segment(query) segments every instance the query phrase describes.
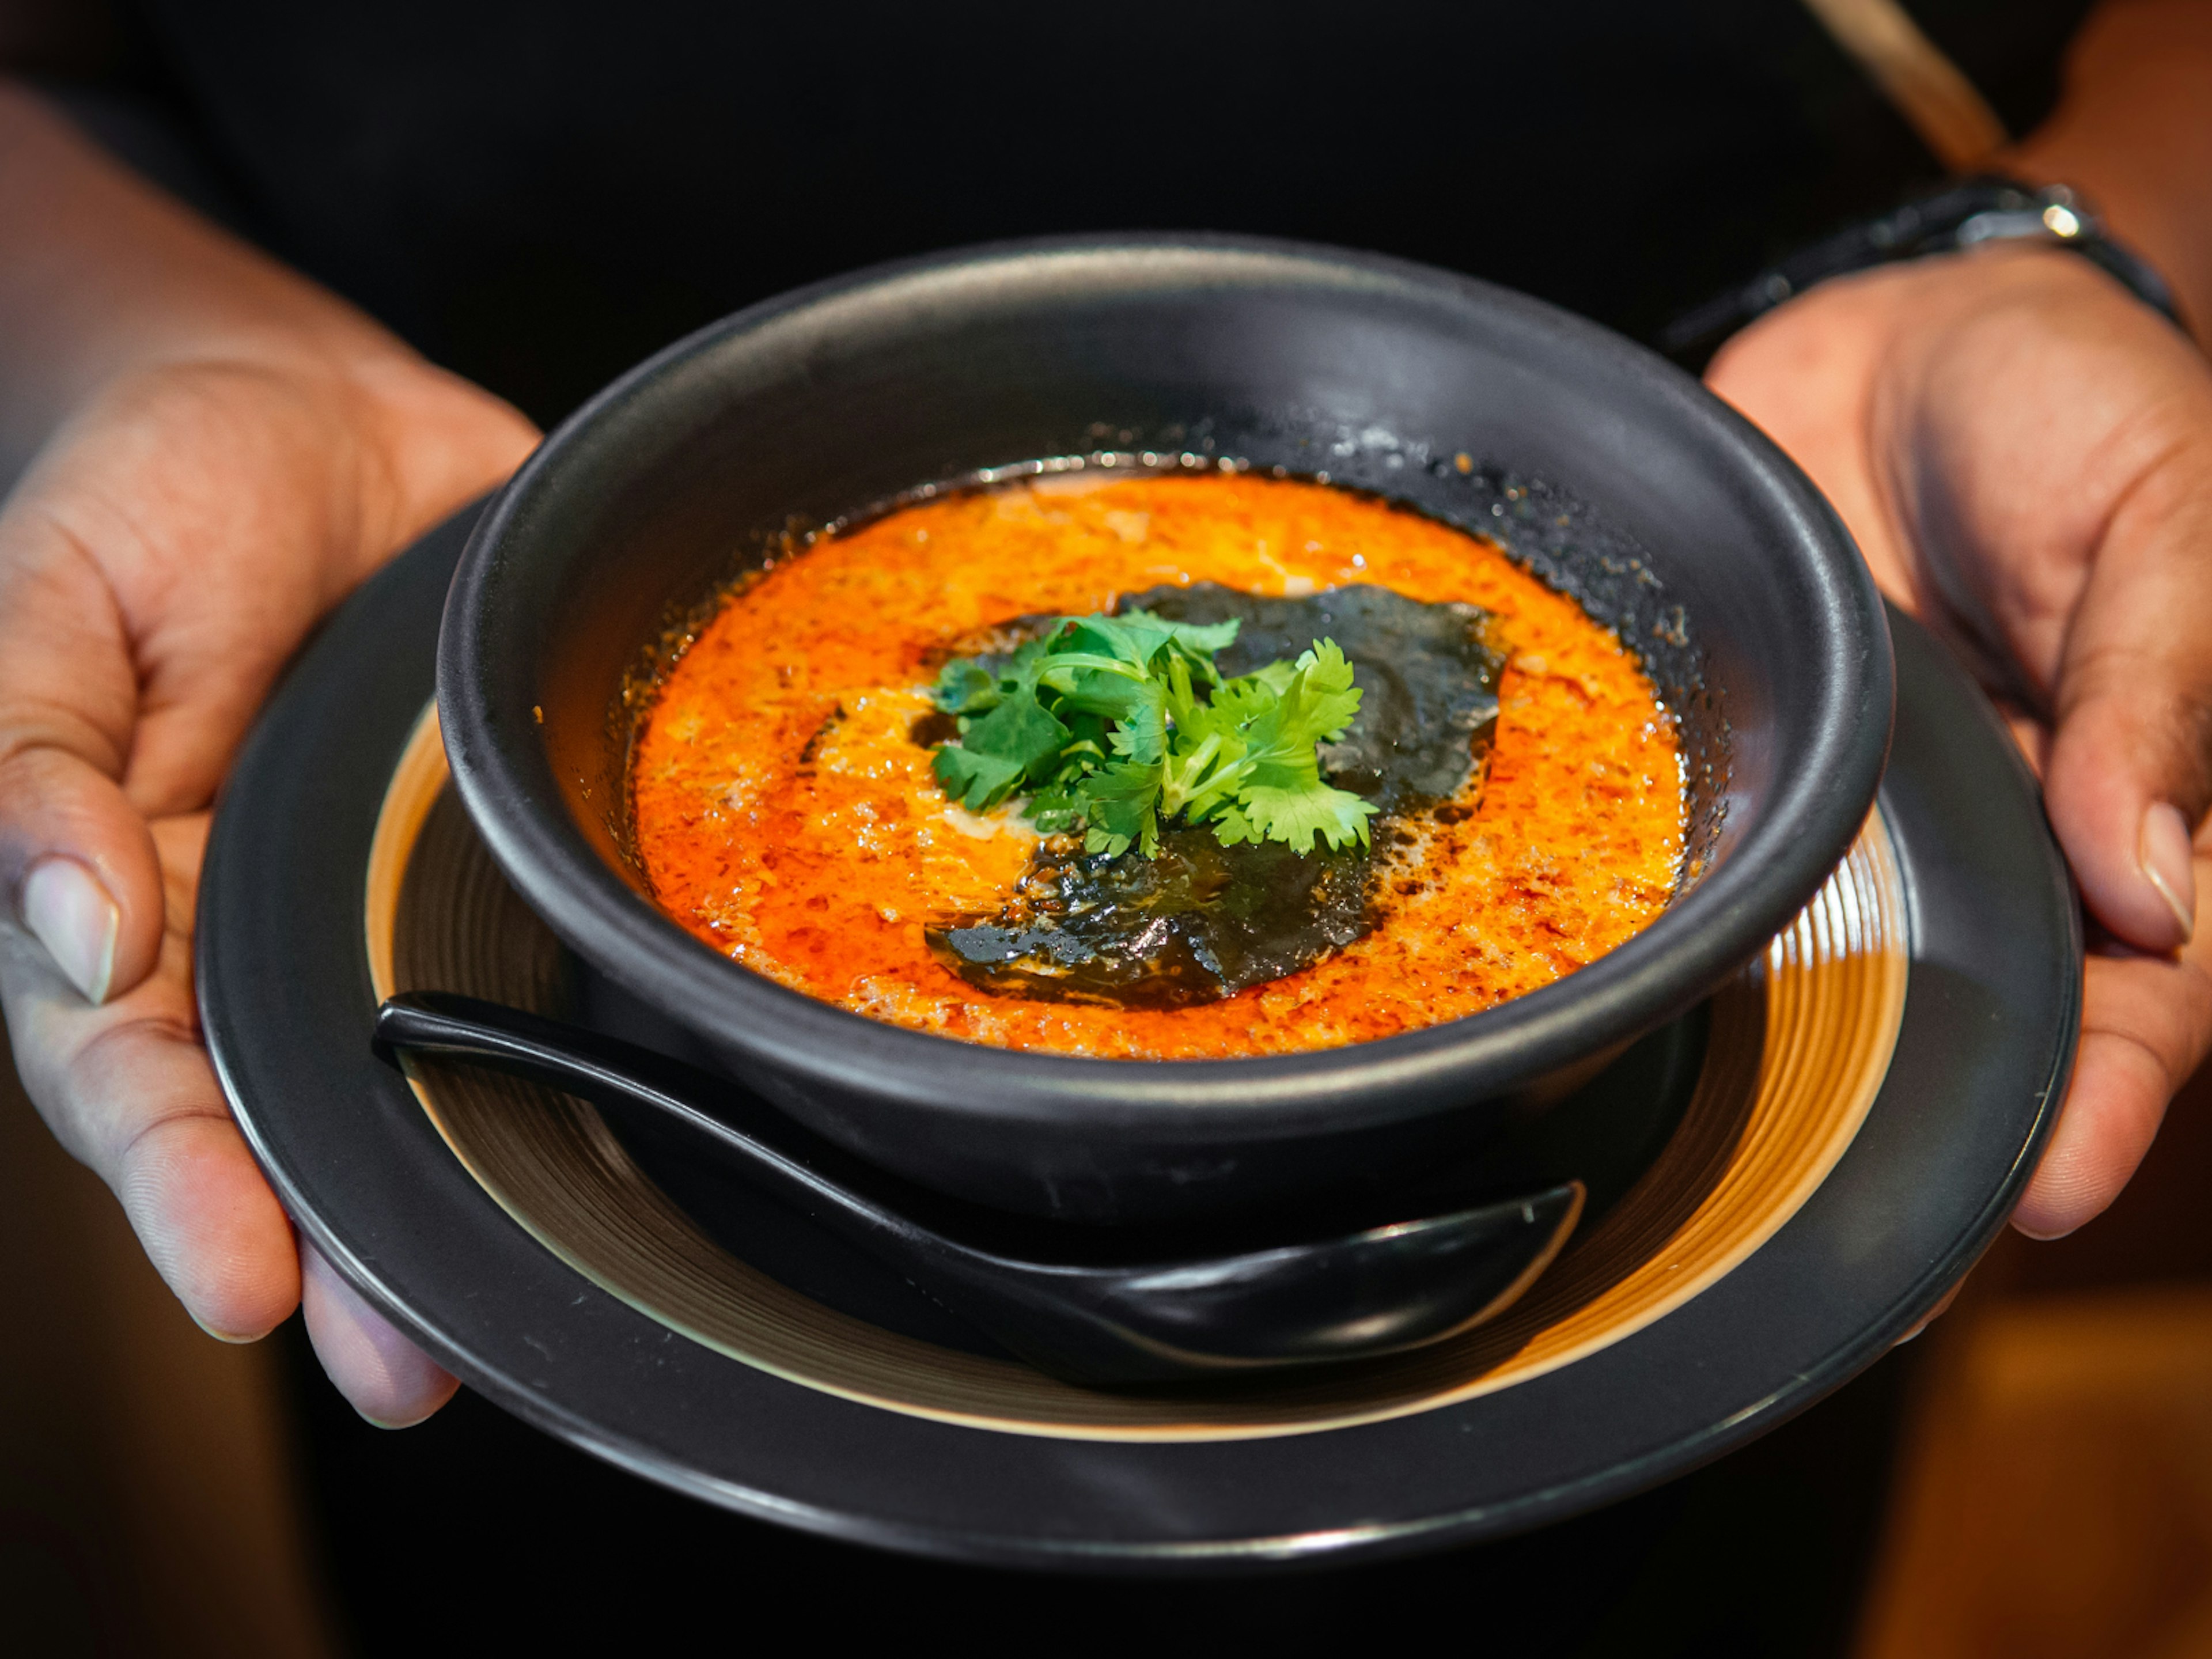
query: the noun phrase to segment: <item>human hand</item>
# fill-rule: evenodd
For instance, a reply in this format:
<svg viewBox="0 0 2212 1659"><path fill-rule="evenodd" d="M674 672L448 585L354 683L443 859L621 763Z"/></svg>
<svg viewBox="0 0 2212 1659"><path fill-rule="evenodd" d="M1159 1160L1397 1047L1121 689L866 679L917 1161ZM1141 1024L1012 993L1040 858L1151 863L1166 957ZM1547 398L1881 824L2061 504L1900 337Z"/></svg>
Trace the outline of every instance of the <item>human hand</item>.
<svg viewBox="0 0 2212 1659"><path fill-rule="evenodd" d="M456 1385L296 1240L234 1123L199 1040L191 981L191 914L210 805L234 750L284 662L317 620L396 549L508 474L536 441L531 425L501 402L433 368L337 301L229 244L208 279L224 302L198 312L188 299L117 325L135 349L99 360L0 512L0 1002L27 1090L58 1139L113 1188L151 1260L198 1322L227 1340L258 1338L304 1300L310 1336L336 1384L368 1418L392 1425L428 1415Z"/></svg>
<svg viewBox="0 0 2212 1659"><path fill-rule="evenodd" d="M2170 1097L2212 1048L2212 939L2196 926L2212 839L2199 831L2212 798L2212 370L2190 340L2076 255L2015 247L1935 258L1822 284L1744 331L1713 362L1707 380L1802 464L1844 518L1882 589L1944 637L1999 701L2043 783L2046 809L2094 921L2076 1068L2053 1136L2013 1218L2030 1236L2054 1238L2082 1225L2117 1197L2149 1146Z"/></svg>

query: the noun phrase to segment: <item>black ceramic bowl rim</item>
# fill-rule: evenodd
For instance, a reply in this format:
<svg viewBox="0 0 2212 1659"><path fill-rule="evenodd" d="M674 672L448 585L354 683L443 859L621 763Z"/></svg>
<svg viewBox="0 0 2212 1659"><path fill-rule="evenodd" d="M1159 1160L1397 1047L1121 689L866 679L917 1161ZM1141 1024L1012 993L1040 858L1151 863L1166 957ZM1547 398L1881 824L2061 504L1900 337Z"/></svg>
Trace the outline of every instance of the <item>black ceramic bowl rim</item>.
<svg viewBox="0 0 2212 1659"><path fill-rule="evenodd" d="M871 268L754 305L678 341L612 383L559 425L496 498L472 535L447 600L438 653L438 699L453 775L465 808L509 880L571 948L679 1023L798 1088L872 1096L880 1108L914 1108L915 1133L951 1115L975 1127L1073 1121L1176 1140L1272 1139L1384 1125L1437 1109L1438 1100L1488 1098L1606 1049L1692 1005L1764 947L1817 889L1865 820L1886 760L1894 695L1890 641L1877 593L1843 524L1808 478L1754 427L1674 365L1608 330L1514 291L1401 260L1269 239L1220 235L1117 235L991 245ZM531 651L506 637L502 591L531 580L527 526L533 498L611 423L710 355L807 323L833 307L915 305L950 281L1144 280L1148 269L1209 262L1231 283L1257 270L1368 289L1394 286L1481 309L1492 323L1547 339L1563 362L1593 362L1624 378L1731 461L1733 486L1785 533L1772 552L1811 596L1820 696L1757 823L1731 852L1639 935L1558 982L1479 1014L1356 1045L1242 1059L1159 1061L1078 1057L987 1047L881 1023L787 988L724 957L658 912L612 870L569 819L532 715Z"/></svg>

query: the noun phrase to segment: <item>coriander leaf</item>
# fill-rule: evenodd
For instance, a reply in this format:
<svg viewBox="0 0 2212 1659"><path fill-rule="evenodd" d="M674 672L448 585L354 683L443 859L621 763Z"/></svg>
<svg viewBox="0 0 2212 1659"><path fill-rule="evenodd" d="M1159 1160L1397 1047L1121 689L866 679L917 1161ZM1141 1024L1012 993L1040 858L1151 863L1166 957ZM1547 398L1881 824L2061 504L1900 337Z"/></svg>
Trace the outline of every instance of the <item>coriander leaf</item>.
<svg viewBox="0 0 2212 1659"><path fill-rule="evenodd" d="M1194 655L1210 658L1235 643L1241 632L1242 619L1232 617L1214 624L1199 624L1186 623L1170 623L1177 646ZM1133 613L1149 617L1150 613Z"/></svg>
<svg viewBox="0 0 2212 1659"><path fill-rule="evenodd" d="M1018 694L1008 696L981 718L963 717L962 747L968 753L988 755L1009 762L1034 781L1043 781L1054 774L1061 748L1072 739L1069 729L1040 704L1033 694Z"/></svg>
<svg viewBox="0 0 2212 1659"><path fill-rule="evenodd" d="M1238 807L1230 805L1222 808L1214 821L1214 831L1220 846L1230 847L1246 842L1257 845L1265 838L1262 832L1253 825Z"/></svg>
<svg viewBox="0 0 2212 1659"><path fill-rule="evenodd" d="M1166 661L1164 689L1164 714L1180 732L1195 733L1216 717L1212 704L1198 700L1188 665L1176 657Z"/></svg>
<svg viewBox="0 0 2212 1659"><path fill-rule="evenodd" d="M933 694L936 705L947 714L981 713L996 706L1000 697L999 680L972 659L955 659L945 665Z"/></svg>
<svg viewBox="0 0 2212 1659"><path fill-rule="evenodd" d="M1112 653L1073 649L1056 651L1042 659L1037 677L1040 683L1065 692L1071 687L1078 675L1086 671L1127 681L1140 681L1149 671L1143 664L1133 664Z"/></svg>
<svg viewBox="0 0 2212 1659"><path fill-rule="evenodd" d="M1155 808L1160 792L1162 765L1118 761L1086 778L1079 788L1088 826L1086 849L1117 856L1133 842L1149 857L1157 855L1158 826Z"/></svg>
<svg viewBox="0 0 2212 1659"><path fill-rule="evenodd" d="M949 744L937 746L932 760L932 773L946 794L971 811L983 811L1007 797L1025 775L1021 767L1009 761Z"/></svg>
<svg viewBox="0 0 2212 1659"><path fill-rule="evenodd" d="M1010 689L1018 686L1033 690L1036 676L1048 647L1060 631L1056 625L1045 634L1023 642L1007 661L1000 674L1001 684Z"/></svg>
<svg viewBox="0 0 2212 1659"><path fill-rule="evenodd" d="M1160 645L1150 642L1156 635L1212 682L1218 678L1211 658L1234 643L1241 633L1241 619L1232 617L1212 625L1169 621L1147 611L1134 610L1121 613L1117 620L1147 641L1146 659L1156 654Z"/></svg>
<svg viewBox="0 0 2212 1659"><path fill-rule="evenodd" d="M1212 662L1213 653L1234 642L1242 623L1236 618L1210 627L1170 622L1142 611L1129 611L1115 617L1096 616L1076 620L1071 632L1076 650L1107 653L1139 668L1152 668L1164 650L1185 661L1209 684L1219 678Z"/></svg>
<svg viewBox="0 0 2212 1659"><path fill-rule="evenodd" d="M1065 650L1067 654L1117 662L1141 672L1146 669L1153 654L1167 641L1164 630L1143 628L1140 619L1097 615L1071 620L1065 636Z"/></svg>
<svg viewBox="0 0 2212 1659"><path fill-rule="evenodd" d="M1330 741L1341 735L1358 710L1362 695L1355 686L1353 668L1333 640L1322 639L1297 659L1292 676L1279 694L1285 707L1294 708L1291 729L1316 742Z"/></svg>
<svg viewBox="0 0 2212 1659"><path fill-rule="evenodd" d="M1320 787L1318 757L1311 753L1312 744L1294 742L1285 745L1271 740L1267 747L1254 749L1232 780L1224 781L1241 799L1252 787L1294 791Z"/></svg>
<svg viewBox="0 0 2212 1659"><path fill-rule="evenodd" d="M1092 714L1111 720L1127 719L1137 708L1158 700L1158 684L1137 671L1119 672L1118 666L1102 670L1083 664L1063 669L1066 659L1054 659L1039 681L1042 690L1057 696L1059 709Z"/></svg>
<svg viewBox="0 0 2212 1659"><path fill-rule="evenodd" d="M1249 725L1275 706L1294 672L1288 663L1276 663L1256 673L1225 682L1213 691L1205 720L1210 726L1227 729ZM1271 684L1266 677L1272 669L1281 669L1280 684Z"/></svg>
<svg viewBox="0 0 2212 1659"><path fill-rule="evenodd" d="M1025 789L1032 823L1049 833L1081 826L1088 850L1116 857L1133 847L1156 856L1163 820L1210 823L1223 846L1274 839L1307 854L1318 836L1336 849L1366 839L1372 805L1322 782L1317 744L1338 738L1361 705L1352 666L1332 641L1318 641L1293 663L1279 661L1224 682L1212 657L1238 637L1237 620L1202 628L1136 612L1063 618L1017 650L994 675L975 659L946 664L934 692L939 707L960 715L961 742L939 747L932 765L941 784L971 810L982 810Z"/></svg>
<svg viewBox="0 0 2212 1659"><path fill-rule="evenodd" d="M1369 842L1368 819L1378 809L1352 793L1318 782L1296 790L1257 786L1241 792L1237 811L1242 817L1237 834L1256 840L1261 836L1285 842L1302 856L1310 852L1317 832L1334 850L1340 850L1355 841L1365 845ZM1233 844L1217 826L1216 835L1224 846Z"/></svg>
<svg viewBox="0 0 2212 1659"><path fill-rule="evenodd" d="M1253 718L1248 728L1249 751L1237 784L1240 791L1248 785L1281 789L1320 787L1316 744L1334 739L1357 714L1362 695L1353 684L1353 670L1333 641L1322 641L1298 659L1293 673L1273 704Z"/></svg>
<svg viewBox="0 0 2212 1659"><path fill-rule="evenodd" d="M1165 763L1161 810L1170 817L1182 811L1194 822L1202 820L1212 808L1226 803L1243 773L1246 746L1243 732L1233 726L1207 732L1194 746L1180 745L1170 754Z"/></svg>
<svg viewBox="0 0 2212 1659"><path fill-rule="evenodd" d="M1053 711L1072 732L1072 740L1062 750L1064 757L1087 757L1101 763L1107 757L1110 746L1110 725L1104 716L1085 710L1074 709L1064 702Z"/></svg>
<svg viewBox="0 0 2212 1659"><path fill-rule="evenodd" d="M1132 689L1137 691L1109 733L1109 741L1115 754L1128 761L1145 765L1158 764L1166 757L1170 738L1166 706L1166 689L1153 680Z"/></svg>
<svg viewBox="0 0 2212 1659"><path fill-rule="evenodd" d="M1073 829L1082 815L1081 798L1070 787L1054 783L1037 790L1031 797L1024 816L1037 831L1048 835Z"/></svg>
<svg viewBox="0 0 2212 1659"><path fill-rule="evenodd" d="M1243 747L1231 755L1225 742L1203 774L1170 769L1165 806L1171 812L1180 807L1192 822L1207 821L1233 802L1245 808L1245 816L1268 838L1287 841L1296 817L1279 806L1270 815L1254 815L1250 798L1255 788L1272 791L1278 801L1300 793L1328 790L1320 779L1316 743L1334 737L1357 712L1361 694L1352 684L1352 668L1332 641L1322 641L1300 657L1279 695L1259 677L1247 677L1224 688L1224 709L1238 722L1235 732ZM1306 831L1301 851L1310 849L1312 831ZM1271 826L1279 820L1285 828L1281 833Z"/></svg>

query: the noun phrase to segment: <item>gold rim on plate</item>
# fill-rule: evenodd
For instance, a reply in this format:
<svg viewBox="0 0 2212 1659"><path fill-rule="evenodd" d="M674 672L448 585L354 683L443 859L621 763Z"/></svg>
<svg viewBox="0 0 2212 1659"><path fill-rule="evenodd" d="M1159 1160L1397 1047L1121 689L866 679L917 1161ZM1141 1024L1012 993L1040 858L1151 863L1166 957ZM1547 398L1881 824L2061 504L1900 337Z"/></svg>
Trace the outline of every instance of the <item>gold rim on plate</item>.
<svg viewBox="0 0 2212 1659"><path fill-rule="evenodd" d="M999 1431L1092 1440L1202 1442L1319 1431L1431 1410L1526 1382L1628 1337L1714 1284L1780 1230L1849 1148L1886 1075L1903 1016L1907 957L1905 896L1896 858L1877 810L1824 887L1759 957L1715 996L1705 1065L1679 1129L1631 1189L1504 1315L1442 1343L1385 1359L1173 1394L1102 1393L1060 1381L1014 1361L960 1352L871 1325L793 1291L721 1249L643 1173L588 1103L480 1068L427 1060L409 1063L409 1083L441 1136L489 1196L529 1233L586 1279L652 1319L715 1351L800 1385L902 1413ZM374 994L429 988L471 994L557 1016L563 1009L567 959L556 940L501 878L453 794L434 705L418 720L384 798L368 866L364 924Z"/></svg>

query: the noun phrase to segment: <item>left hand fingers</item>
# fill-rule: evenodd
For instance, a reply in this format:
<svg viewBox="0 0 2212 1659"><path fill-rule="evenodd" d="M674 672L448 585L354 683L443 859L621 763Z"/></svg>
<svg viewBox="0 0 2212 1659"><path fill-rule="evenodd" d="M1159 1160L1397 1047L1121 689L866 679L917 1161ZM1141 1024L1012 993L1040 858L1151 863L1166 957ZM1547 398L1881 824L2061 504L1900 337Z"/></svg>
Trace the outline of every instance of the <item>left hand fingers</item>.
<svg viewBox="0 0 2212 1659"><path fill-rule="evenodd" d="M367 1419L389 1427L420 1421L451 1397L458 1384L357 1297L313 1251L301 1245L234 1121L196 1030L189 961L194 890L209 814L197 813L154 823L169 912L156 971L128 994L98 1006L87 1003L21 934L0 935L0 977L11 1039L33 1098L66 1147L108 1182L155 1267L202 1328L228 1341L252 1340L268 1332L304 1300L308 1332L334 1383Z"/></svg>
<svg viewBox="0 0 2212 1659"><path fill-rule="evenodd" d="M365 1419L380 1427L401 1428L422 1421L443 1406L458 1389L459 1382L364 1300L312 1246L301 1242L300 1257L302 1309L309 1334L319 1358L335 1385Z"/></svg>
<svg viewBox="0 0 2212 1659"><path fill-rule="evenodd" d="M27 1091L64 1146L107 1182L160 1273L203 1328L232 1341L258 1338L290 1313L299 1293L291 1230L230 1115L197 1032L189 961L192 897L207 814L160 820L152 828L168 912L154 972L126 994L94 1006L63 980L42 951L14 929L0 939L0 995Z"/></svg>

